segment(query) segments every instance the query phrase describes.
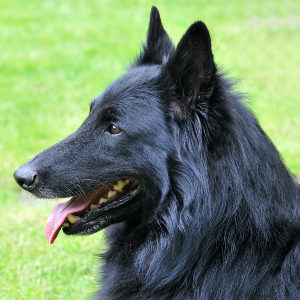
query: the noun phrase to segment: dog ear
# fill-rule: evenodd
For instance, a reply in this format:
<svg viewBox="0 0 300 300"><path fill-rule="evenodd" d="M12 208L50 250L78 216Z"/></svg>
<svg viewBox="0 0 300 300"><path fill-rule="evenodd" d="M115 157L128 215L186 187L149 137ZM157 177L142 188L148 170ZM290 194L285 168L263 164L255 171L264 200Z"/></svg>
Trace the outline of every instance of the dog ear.
<svg viewBox="0 0 300 300"><path fill-rule="evenodd" d="M194 110L199 102L202 102L210 96L213 90L214 77L216 73L216 69L211 48L211 41L209 32L206 26L203 22L199 21L191 25L190 27L181 39L176 50L170 58L162 74L165 79L175 88L175 93L176 97L172 99L171 105L175 119L180 120L184 119L190 112Z"/></svg>
<svg viewBox="0 0 300 300"><path fill-rule="evenodd" d="M147 35L147 39L146 44L143 44L143 50L140 56L137 60L135 64L136 65L162 64L163 60L169 56L171 52L174 52L175 48L171 40L165 30L163 26L161 21L159 12L157 8L153 6L151 10L150 19Z"/></svg>

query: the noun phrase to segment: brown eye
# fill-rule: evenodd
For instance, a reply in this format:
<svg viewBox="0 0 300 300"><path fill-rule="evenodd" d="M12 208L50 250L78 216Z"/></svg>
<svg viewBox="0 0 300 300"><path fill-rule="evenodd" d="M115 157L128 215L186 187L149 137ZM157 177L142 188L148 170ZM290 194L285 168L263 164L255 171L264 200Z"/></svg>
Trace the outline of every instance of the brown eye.
<svg viewBox="0 0 300 300"><path fill-rule="evenodd" d="M122 132L122 130L114 124L111 124L108 130L111 134L118 134Z"/></svg>

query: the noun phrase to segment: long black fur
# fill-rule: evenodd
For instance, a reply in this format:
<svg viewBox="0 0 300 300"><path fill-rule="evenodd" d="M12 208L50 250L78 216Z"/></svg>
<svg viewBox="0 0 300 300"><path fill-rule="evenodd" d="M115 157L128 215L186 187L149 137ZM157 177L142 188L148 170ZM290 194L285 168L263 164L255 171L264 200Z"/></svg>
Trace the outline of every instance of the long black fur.
<svg viewBox="0 0 300 300"><path fill-rule="evenodd" d="M75 195L78 185L84 193L104 183L120 178L136 178L144 185L145 193L133 205L116 214L116 218L107 229L108 251L103 255L104 263L101 273L101 289L94 295L95 299L109 300L230 299L300 299L300 191L299 187L283 163L277 151L251 112L244 106L242 96L234 91L232 82L225 78L214 63L209 32L203 22L195 22L183 36L176 49L164 29L157 9L152 7L147 40L141 53L126 74L114 82L93 102L89 116L80 128L71 136L41 153L25 165L38 174L39 186L28 190L41 197L63 197ZM109 135L106 129L112 121L122 128L122 134L117 136Z"/></svg>

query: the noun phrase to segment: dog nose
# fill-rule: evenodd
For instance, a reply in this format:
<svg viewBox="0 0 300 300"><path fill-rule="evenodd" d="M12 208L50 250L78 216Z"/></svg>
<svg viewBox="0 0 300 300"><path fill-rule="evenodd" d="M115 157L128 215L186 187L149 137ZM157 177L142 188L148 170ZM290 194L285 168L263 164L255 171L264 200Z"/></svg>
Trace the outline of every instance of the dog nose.
<svg viewBox="0 0 300 300"><path fill-rule="evenodd" d="M19 186L28 191L34 188L34 186L36 186L38 180L37 179L37 173L29 168L24 166L22 166L16 170L14 174L14 178L18 184Z"/></svg>

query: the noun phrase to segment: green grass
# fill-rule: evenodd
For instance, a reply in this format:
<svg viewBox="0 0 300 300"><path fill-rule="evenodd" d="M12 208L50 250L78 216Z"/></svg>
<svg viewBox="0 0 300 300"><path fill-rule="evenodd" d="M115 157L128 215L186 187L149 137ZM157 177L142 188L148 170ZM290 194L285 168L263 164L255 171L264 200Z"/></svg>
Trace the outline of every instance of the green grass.
<svg viewBox="0 0 300 300"><path fill-rule="evenodd" d="M74 1L0 0L0 38L1 44L0 67L0 160L1 225L0 230L0 299L67 299L71 296L87 299L86 294L92 292L95 286L93 281L96 277L94 255L103 245L101 233L85 238L67 238L61 233L53 246L48 244L44 235L44 229L47 217L54 204L50 202L32 203L24 200L25 194L21 194L11 176L15 169L33 156L74 131L83 121L89 111L89 102L104 90L105 86L123 73L129 61L137 54L141 40L145 38L151 5L158 6L165 27L176 43L191 23L200 19L206 23L211 33L214 51L217 62L234 77L243 77L243 81L238 88L249 93L250 105L258 117L263 127L279 149L288 166L295 175L300 176L300 86L298 82L300 75L300 7L297 0L285 1L268 0L264 1L223 0L201 1L126 1L104 0Z"/></svg>

